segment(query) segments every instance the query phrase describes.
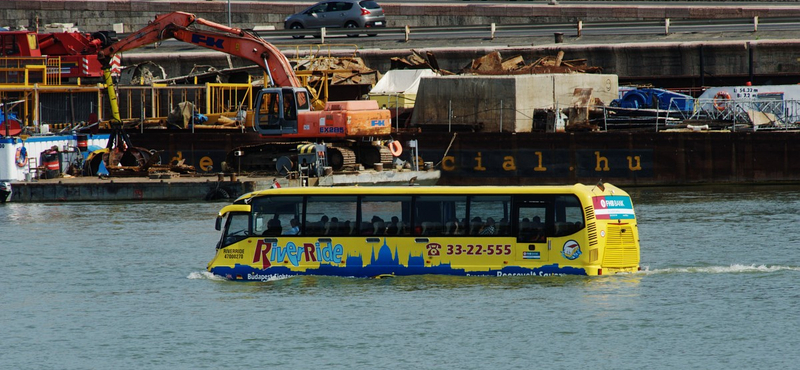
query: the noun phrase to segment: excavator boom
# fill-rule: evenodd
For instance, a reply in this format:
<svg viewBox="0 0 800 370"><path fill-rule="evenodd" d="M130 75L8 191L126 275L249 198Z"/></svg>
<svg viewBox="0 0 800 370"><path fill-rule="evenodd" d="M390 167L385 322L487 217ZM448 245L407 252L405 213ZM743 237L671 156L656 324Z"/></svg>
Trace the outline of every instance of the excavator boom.
<svg viewBox="0 0 800 370"><path fill-rule="evenodd" d="M283 87L302 87L293 71L289 60L273 45L252 34L237 28L233 28L197 17L192 14L181 12L174 12L158 16L147 26L123 39L110 45L106 45L98 54L100 60L106 64L114 54L123 52L172 38L210 49L241 57L260 65L269 75L272 85ZM208 27L214 30L204 30L192 28L195 24Z"/></svg>
<svg viewBox="0 0 800 370"><path fill-rule="evenodd" d="M330 103L322 111L312 111L309 91L300 84L288 59L273 45L252 34L241 29L229 27L199 18L189 13L174 12L158 16L149 25L121 40L103 47L98 54L98 58L104 66L104 74L112 115L112 126L121 126L118 104L111 77L108 62L113 55L171 38L244 58L258 64L267 72L271 85L259 91L255 99L253 116L254 128L265 137L277 137L299 140L330 140L342 145L338 147L331 146L315 155L321 165L328 165L337 170L353 164L358 156L364 164L384 163L388 165L392 162L392 153L384 146L373 145L374 138L391 134L391 118L388 110L380 109L374 100ZM277 145L255 146L251 152L240 150L235 151L244 154L255 164L287 163L279 160L287 157L286 153L297 152L295 147L278 151ZM244 160L241 155L235 158L236 162ZM200 25L211 30L196 28ZM353 140L362 138L371 140Z"/></svg>

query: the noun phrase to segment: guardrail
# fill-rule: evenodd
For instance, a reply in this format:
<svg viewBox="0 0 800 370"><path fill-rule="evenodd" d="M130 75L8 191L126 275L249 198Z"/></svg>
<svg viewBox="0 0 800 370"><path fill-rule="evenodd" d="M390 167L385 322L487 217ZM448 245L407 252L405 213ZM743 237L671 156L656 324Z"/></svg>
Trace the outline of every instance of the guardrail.
<svg viewBox="0 0 800 370"><path fill-rule="evenodd" d="M356 34L393 35L401 35L407 43L414 34L439 34L473 32L477 33L486 32L486 34L478 36L493 39L501 32L538 31L548 31L565 33L574 31L576 36L581 37L584 31L591 30L613 30L617 31L636 28L647 27L662 29L665 36L674 33L675 29L684 27L705 28L717 28L721 26L741 26L748 27L748 31L757 32L760 25L787 25L800 28L800 23L795 18L785 17L767 17L757 17L718 19L678 19L666 18L662 20L634 20L599 22L587 22L580 20L573 23L550 23L506 24L470 25L454 27L448 26L422 26L414 27L410 26L381 28L355 29L332 28L261 31L257 33L263 37L298 36L307 36L319 38L323 44L327 36L340 36Z"/></svg>

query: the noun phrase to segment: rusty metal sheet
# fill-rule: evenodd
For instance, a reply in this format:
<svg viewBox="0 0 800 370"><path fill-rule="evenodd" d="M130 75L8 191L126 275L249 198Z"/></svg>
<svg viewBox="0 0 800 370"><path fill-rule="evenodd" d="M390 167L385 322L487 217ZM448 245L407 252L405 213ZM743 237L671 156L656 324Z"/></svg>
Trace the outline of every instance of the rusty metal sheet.
<svg viewBox="0 0 800 370"><path fill-rule="evenodd" d="M381 136L391 134L391 113L385 108L380 110L356 111L350 111L346 112L347 126L346 136Z"/></svg>

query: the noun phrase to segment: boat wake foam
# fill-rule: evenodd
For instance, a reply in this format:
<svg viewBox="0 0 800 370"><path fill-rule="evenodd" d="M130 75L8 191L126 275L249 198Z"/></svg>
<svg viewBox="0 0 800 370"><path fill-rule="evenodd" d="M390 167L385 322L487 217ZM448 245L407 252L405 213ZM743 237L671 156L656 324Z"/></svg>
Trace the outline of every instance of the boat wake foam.
<svg viewBox="0 0 800 370"><path fill-rule="evenodd" d="M691 267L676 267L650 270L648 265L639 272L647 274L676 273L705 273L709 274L726 273L772 273L782 271L800 271L800 267L795 266L763 265L750 265L735 264L728 266L713 266Z"/></svg>
<svg viewBox="0 0 800 370"><path fill-rule="evenodd" d="M190 273L187 277L187 279L213 280L223 281L227 279L224 278L213 274L207 271L200 271L198 272L194 272Z"/></svg>

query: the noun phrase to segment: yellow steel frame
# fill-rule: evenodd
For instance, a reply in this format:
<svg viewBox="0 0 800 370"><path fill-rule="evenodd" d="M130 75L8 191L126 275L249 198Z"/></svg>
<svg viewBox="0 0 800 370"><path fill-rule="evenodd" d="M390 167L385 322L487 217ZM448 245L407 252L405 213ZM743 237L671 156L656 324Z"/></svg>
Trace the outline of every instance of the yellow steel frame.
<svg viewBox="0 0 800 370"><path fill-rule="evenodd" d="M190 90L196 90L193 101L198 110L207 114L234 113L240 107L245 110L251 110L254 98L251 84L215 83L198 86L191 85L185 86L169 86L161 84L155 84L148 86L118 86L118 101L119 105L127 108L126 113L120 116L121 121L141 118L139 112L133 112L134 101L139 100L139 106L146 107L146 118L165 119L167 115L160 110L162 106L171 107L180 102L188 99ZM24 100L18 115L25 125L34 125L34 122L41 122L38 108L41 94L80 93L96 93L98 112L103 112L107 92L101 84L90 86L68 85L49 85L34 83L36 84L0 84L0 98L18 100ZM162 101L160 92L165 90L169 92ZM102 121L111 118L102 116L98 118ZM150 104L147 103L149 93ZM68 121L66 113L64 119Z"/></svg>

